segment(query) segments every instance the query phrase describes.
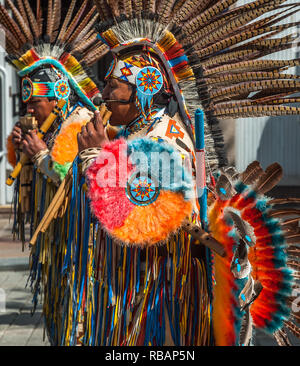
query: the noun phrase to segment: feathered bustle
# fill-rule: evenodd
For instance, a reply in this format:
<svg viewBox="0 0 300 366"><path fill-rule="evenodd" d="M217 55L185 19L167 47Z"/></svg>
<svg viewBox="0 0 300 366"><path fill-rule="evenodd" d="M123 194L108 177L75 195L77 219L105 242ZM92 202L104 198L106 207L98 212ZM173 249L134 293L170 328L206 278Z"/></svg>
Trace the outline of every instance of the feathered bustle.
<svg viewBox="0 0 300 366"><path fill-rule="evenodd" d="M221 241L226 247L227 255L225 259L216 258L216 270L221 276L215 290L215 301L214 310L215 328L217 344L235 345L237 334L233 324L239 319L234 311L237 299L235 295L237 283L230 271L231 258L234 258L234 248L240 238L249 245L248 258L252 267L251 274L254 280L261 283L262 289L250 308L251 315L255 326L273 334L279 345L286 345L291 344L284 329L291 331L295 336L299 337L299 316L297 312L297 307L293 306L294 296L293 289L297 287L296 282L299 278L300 268L299 253L300 231L298 225L300 216L299 199L270 199L264 195L277 184L282 175L282 169L278 163L271 164L264 172L258 161L254 161L236 179L234 187L237 193L229 200L224 200L217 188L222 183L217 181L215 190L218 198L211 207L209 212L210 224L213 235ZM226 314L220 305L224 303L231 305ZM228 287L235 291L225 294L224 289ZM224 317L231 317L231 324L225 321ZM227 326L225 332L220 330L223 325ZM223 178L221 173L219 179Z"/></svg>

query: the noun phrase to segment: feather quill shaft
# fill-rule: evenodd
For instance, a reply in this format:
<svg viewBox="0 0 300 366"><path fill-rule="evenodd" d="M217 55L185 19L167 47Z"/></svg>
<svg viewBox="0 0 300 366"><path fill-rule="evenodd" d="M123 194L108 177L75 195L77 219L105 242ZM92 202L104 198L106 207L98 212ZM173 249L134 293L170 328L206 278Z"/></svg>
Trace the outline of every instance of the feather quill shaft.
<svg viewBox="0 0 300 366"><path fill-rule="evenodd" d="M30 27L29 25L29 21L24 7L23 0L16 0L17 4L17 8L18 8L21 15L28 28Z"/></svg>
<svg viewBox="0 0 300 366"><path fill-rule="evenodd" d="M41 36L43 29L43 24L42 13L41 0L37 0L37 3L36 8L37 6L36 13L36 19L38 24L38 28L39 34L38 32L38 37L42 37Z"/></svg>
<svg viewBox="0 0 300 366"><path fill-rule="evenodd" d="M12 1L13 0L7 0L7 3L11 9L13 14L17 21L19 25L21 30L24 34L28 42L33 40L31 32L21 14L17 8L15 6Z"/></svg>
<svg viewBox="0 0 300 366"><path fill-rule="evenodd" d="M281 180L283 173L282 167L277 163L273 163L265 170L264 174L262 174L254 186L253 189L260 194L264 194L269 191L274 187L275 187L280 180Z"/></svg>
<svg viewBox="0 0 300 366"><path fill-rule="evenodd" d="M72 0L70 4L69 8L62 26L60 32L58 36L58 40L60 41L65 33L66 30L68 25L71 19L76 2L76 0Z"/></svg>
<svg viewBox="0 0 300 366"><path fill-rule="evenodd" d="M52 31L52 35L51 42L53 42L55 38L55 35L57 35L57 33L60 27L61 17L61 0L54 0L53 11L52 20L53 26Z"/></svg>
<svg viewBox="0 0 300 366"><path fill-rule="evenodd" d="M295 107L267 105L263 105L259 106L248 106L237 108L224 109L220 111L214 111L213 114L215 117L222 118L241 118L252 117L275 116L279 116L296 115L300 114L300 108Z"/></svg>
<svg viewBox="0 0 300 366"><path fill-rule="evenodd" d="M7 11L4 6L0 5L0 13L1 19L0 17L1 24L3 24L10 32L16 39L18 43L25 43L26 41L25 37L24 37L15 21L12 19Z"/></svg>
<svg viewBox="0 0 300 366"><path fill-rule="evenodd" d="M50 39L50 44L52 41L53 23L53 0L48 0L48 4L47 21L47 27L46 32Z"/></svg>
<svg viewBox="0 0 300 366"><path fill-rule="evenodd" d="M241 174L241 179L244 184L249 185L254 183L264 172L259 162L258 161L254 161L250 164L249 164L245 171Z"/></svg>
<svg viewBox="0 0 300 366"><path fill-rule="evenodd" d="M68 42L70 43L74 42L72 41L77 38L77 37L85 27L91 19L96 9L96 5L95 7L94 5L85 17L81 22L79 26L78 26L76 30L69 39Z"/></svg>
<svg viewBox="0 0 300 366"><path fill-rule="evenodd" d="M80 19L86 8L87 4L87 0L84 0L80 8L74 17L71 23L66 30L65 34L62 38L62 42L68 40L75 28L80 20Z"/></svg>
<svg viewBox="0 0 300 366"><path fill-rule="evenodd" d="M28 17L29 23L31 27L34 36L37 40L39 37L39 32L37 22L31 7L28 0L24 0L25 7Z"/></svg>

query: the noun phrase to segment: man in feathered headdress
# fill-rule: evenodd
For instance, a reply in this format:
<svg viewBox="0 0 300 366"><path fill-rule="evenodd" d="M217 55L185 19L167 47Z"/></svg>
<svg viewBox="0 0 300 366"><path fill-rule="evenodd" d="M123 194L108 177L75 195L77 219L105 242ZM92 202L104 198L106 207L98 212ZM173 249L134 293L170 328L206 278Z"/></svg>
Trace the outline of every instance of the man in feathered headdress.
<svg viewBox="0 0 300 366"><path fill-rule="evenodd" d="M37 129L29 126L28 133L22 132L22 127L19 122L14 128L11 135L13 144L17 151L22 143L22 151L32 160L36 163L37 168L58 186L64 174L60 174L58 167L50 153L52 149L60 127L64 118L69 114L70 108L76 108L76 100L74 101L74 93L70 88L67 79L63 79L54 68L48 67L38 69L26 77L22 81L22 100L26 105L26 115L36 118L36 128L40 128L54 109L59 99L63 98L67 99L69 105L64 110L59 118L42 139L37 136ZM87 110L80 108L83 120L89 121L93 114ZM73 103L70 102L71 92L73 95ZM58 86L62 94L57 93ZM78 120L82 117L78 116Z"/></svg>
<svg viewBox="0 0 300 366"><path fill-rule="evenodd" d="M5 32L6 40L7 59L17 71L21 81L21 97L26 106L26 114L14 128L8 140L8 156L12 166L16 165L21 154L25 154L28 159L15 183L15 216L14 229L25 243L25 224L30 221L30 236L34 233L53 199L58 187L68 172L78 152L77 135L83 125L90 121L96 108L92 101L99 92L89 68L100 56L98 48L96 53L93 47L98 44L93 26L97 17L94 6L85 1L70 0L63 8L60 0L49 1L46 8L44 2L37 1L34 8L26 1L18 1L16 5L11 1L7 1L7 8L0 6L0 22ZM66 288L72 280L68 279L70 268L61 260L69 238L68 226L63 213L70 209L67 204L69 192L65 189L64 194L65 209L54 217L50 215L49 220L51 224L50 228L39 236L31 251L31 283L34 293L34 307L36 306L38 294L42 292L44 296L43 308L46 327L51 344L57 345L62 343L61 329L65 327L69 320L64 311L72 300ZM50 115L54 122L44 130L43 125ZM64 106L59 109L60 101L64 101ZM46 22L42 20L46 12ZM12 172L11 183L15 178ZM37 137L41 132L42 138Z"/></svg>
<svg viewBox="0 0 300 366"><path fill-rule="evenodd" d="M283 85L286 97L297 88L293 80L282 81L287 77L276 69L295 65L296 61L258 60L268 50L275 51L277 43L266 37L282 12L261 22L255 19L268 11L277 9L277 5L268 1L258 1L224 12L235 1L208 2L203 5L192 1L128 1L112 2L96 0L102 21L98 28L100 40L110 48L115 57L107 75L103 98L112 113L110 124L121 126L118 135L111 140L99 116L82 128L78 138L80 163L85 179L78 175L78 186L81 193L80 207L85 213L80 253L87 253L81 264L85 265L89 248L93 258L92 282L84 282L85 269L77 272L79 285L85 283L88 288L76 295L77 301L86 301L85 344L102 345L251 345L253 326L273 334L280 345L289 343L284 327L299 335L299 329L294 325L291 308L288 303L294 281L286 251L288 239L283 222L274 219L278 214L264 194L277 183L283 172L277 162L264 171L256 161L240 174L225 164L223 145L217 118L291 114L299 113L299 108L281 105ZM242 45L238 44L259 35L259 39ZM279 32L293 23L273 27ZM290 46L287 38L283 38L278 45ZM163 178L167 172L173 178L166 183ZM167 166L163 163L168 160L173 162ZM71 218L76 221L80 216L75 215ZM253 90L259 93L250 97ZM245 24L253 19L255 24ZM200 243L210 245L205 249ZM77 230L77 239L82 231ZM293 98L285 100L291 104Z"/></svg>

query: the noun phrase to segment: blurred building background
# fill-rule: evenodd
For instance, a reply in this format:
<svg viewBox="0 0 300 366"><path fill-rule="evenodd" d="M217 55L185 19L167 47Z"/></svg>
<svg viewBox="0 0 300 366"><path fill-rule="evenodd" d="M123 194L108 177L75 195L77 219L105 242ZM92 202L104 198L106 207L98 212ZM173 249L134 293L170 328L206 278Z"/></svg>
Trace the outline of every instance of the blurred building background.
<svg viewBox="0 0 300 366"><path fill-rule="evenodd" d="M10 203L12 200L12 193L13 189L5 184L7 173L11 167L8 165L6 158L6 140L13 127L13 126L18 120L20 103L19 83L17 74L11 66L6 63L5 58L5 52L1 46L4 40L4 35L0 28L0 205L4 205ZM4 0L0 0L1 4Z"/></svg>
<svg viewBox="0 0 300 366"><path fill-rule="evenodd" d="M285 191L300 197L300 115L296 116L276 117L250 118L237 120L231 128L234 132L229 130L226 139L229 145L229 158L237 167L238 171L244 170L251 161L258 160L264 168L276 161L282 165L284 172L284 176L280 183L281 191L284 191L283 187L286 187ZM266 57L264 59L275 59L279 60L300 58L300 48L296 46L296 42L299 42L300 29L299 24L289 30L280 33L273 38L283 37L292 31L295 37L295 47ZM278 24L285 24L288 22L295 22L299 21L299 14L293 14L288 20L283 20ZM295 67L285 71L288 73L300 75L300 67ZM245 0L239 0L236 6L249 2ZM285 4L294 3L292 0L288 0ZM272 11L268 14L272 15Z"/></svg>

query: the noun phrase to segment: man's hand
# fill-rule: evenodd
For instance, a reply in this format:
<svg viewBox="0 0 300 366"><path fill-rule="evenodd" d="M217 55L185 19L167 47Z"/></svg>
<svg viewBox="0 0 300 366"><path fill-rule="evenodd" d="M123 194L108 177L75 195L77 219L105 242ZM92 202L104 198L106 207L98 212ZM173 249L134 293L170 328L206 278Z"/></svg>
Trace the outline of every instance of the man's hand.
<svg viewBox="0 0 300 366"><path fill-rule="evenodd" d="M20 145L22 141L23 137L22 131L20 127L20 123L18 121L14 127L12 131L12 142L16 150L20 148Z"/></svg>
<svg viewBox="0 0 300 366"><path fill-rule="evenodd" d="M38 137L36 132L35 130L31 130L28 134L26 134L24 139L23 142L23 151L30 159L32 158L40 151L47 149L47 146L45 142Z"/></svg>
<svg viewBox="0 0 300 366"><path fill-rule="evenodd" d="M88 148L97 147L102 147L108 140L106 136L105 137L103 122L99 111L96 111L93 121L89 122L84 126L82 127L81 132L77 134L78 147L78 151L80 152Z"/></svg>

